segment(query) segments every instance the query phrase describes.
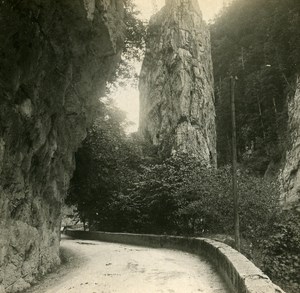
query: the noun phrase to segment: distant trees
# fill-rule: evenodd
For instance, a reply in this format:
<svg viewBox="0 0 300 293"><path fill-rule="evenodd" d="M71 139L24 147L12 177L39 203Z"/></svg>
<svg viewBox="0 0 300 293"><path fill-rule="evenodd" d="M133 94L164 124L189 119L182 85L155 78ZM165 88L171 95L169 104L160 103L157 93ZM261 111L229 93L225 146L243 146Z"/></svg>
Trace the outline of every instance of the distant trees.
<svg viewBox="0 0 300 293"><path fill-rule="evenodd" d="M230 101L229 88L229 78L231 74L238 76L239 80L237 84L237 113L238 135L239 159L263 175L271 161L278 162L282 154L285 143L284 135L287 121L286 104L287 93L293 91L294 75L299 72L300 56L299 50L300 42L300 2L292 0L281 1L277 0L269 0L265 1L257 0L238 0L225 9L211 26L212 52L214 66L215 90L217 105L217 127L218 159L220 165L228 163L230 156L229 140L230 136L230 117L229 105Z"/></svg>

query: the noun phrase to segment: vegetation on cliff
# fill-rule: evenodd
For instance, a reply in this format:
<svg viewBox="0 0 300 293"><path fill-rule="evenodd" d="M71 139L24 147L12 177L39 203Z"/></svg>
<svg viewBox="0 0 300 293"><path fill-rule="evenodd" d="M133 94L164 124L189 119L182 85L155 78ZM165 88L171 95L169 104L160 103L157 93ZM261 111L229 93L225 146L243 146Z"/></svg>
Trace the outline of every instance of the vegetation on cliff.
<svg viewBox="0 0 300 293"><path fill-rule="evenodd" d="M300 57L299 51L300 41L300 2L292 0L283 1L273 0L264 1L258 0L240 0L227 7L210 27L211 31L213 64L214 64L215 92L217 107L217 138L218 160L219 165L225 164L230 161L230 123L230 103L229 80L230 75L238 76L238 81L236 97L237 103L238 148L240 161L247 165L261 174L265 173L271 162L278 163L286 147L286 139L285 134L287 118L286 100L288 93L294 91L293 87L295 75L299 71Z"/></svg>
<svg viewBox="0 0 300 293"><path fill-rule="evenodd" d="M230 94L229 79L231 75L237 76L239 80L236 90L238 155L240 163L260 175L274 175L281 165L286 151L289 147L287 104L288 96L295 93L295 77L299 72L300 56L299 52L300 38L300 2L291 0L283 1L273 0L263 1L257 0L251 1L239 0L223 10L210 27L212 42L212 54L214 66L215 89L217 116L217 139L218 165L226 165L230 160L231 155L230 148L231 127L230 108ZM254 254L255 260L268 274L272 278L278 282L289 292L299 292L300 275L299 250L298 246L300 233L299 228L299 215L292 211L279 213L275 222L268 226L269 231ZM265 194L267 200L270 195ZM261 222L256 218L257 224Z"/></svg>

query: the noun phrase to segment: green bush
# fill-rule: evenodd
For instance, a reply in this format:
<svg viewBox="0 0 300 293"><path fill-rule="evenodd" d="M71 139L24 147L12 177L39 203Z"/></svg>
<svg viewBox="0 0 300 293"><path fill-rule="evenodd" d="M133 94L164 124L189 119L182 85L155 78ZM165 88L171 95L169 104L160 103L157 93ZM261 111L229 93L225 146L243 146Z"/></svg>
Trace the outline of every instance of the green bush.
<svg viewBox="0 0 300 293"><path fill-rule="evenodd" d="M269 234L272 234L262 242L263 260L262 269L274 280L284 287L290 292L300 292L300 225L299 227L300 215L290 211L281 213L277 222L273 227L273 231Z"/></svg>
<svg viewBox="0 0 300 293"><path fill-rule="evenodd" d="M127 193L138 210L134 215L140 215L141 219L135 219L139 225L138 230L144 232L186 234L199 235L216 233L233 234L233 204L231 172L229 167L224 167L217 170L202 164L196 159L185 154L178 154L159 163L145 165L131 188ZM240 208L241 230L242 236L254 242L268 234L269 228L279 212L279 195L277 185L271 181L254 176L243 170L239 170L238 179L238 190L240 198Z"/></svg>
<svg viewBox="0 0 300 293"><path fill-rule="evenodd" d="M229 167L224 167L217 170L213 169L200 169L192 174L188 181L178 190L176 195L181 201L181 206L179 213L182 217L188 219L188 224L194 234L213 233L219 233L232 234L233 230L233 202L231 173ZM244 170L239 170L238 175L238 192L240 200L240 228L242 236L253 241L268 233L269 227L275 219L279 209L279 194L277 185L273 182L267 179L260 178L250 174Z"/></svg>

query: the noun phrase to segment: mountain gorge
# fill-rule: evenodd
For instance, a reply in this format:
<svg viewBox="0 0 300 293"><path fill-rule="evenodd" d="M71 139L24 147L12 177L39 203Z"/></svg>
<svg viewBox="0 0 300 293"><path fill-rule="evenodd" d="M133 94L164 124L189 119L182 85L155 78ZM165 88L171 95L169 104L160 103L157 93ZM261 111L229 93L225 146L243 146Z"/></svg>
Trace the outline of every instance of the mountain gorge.
<svg viewBox="0 0 300 293"><path fill-rule="evenodd" d="M21 1L3 0L0 6L0 293L18 292L29 287L42 275L57 267L60 263L59 250L61 218L61 208L64 202L75 207L75 213L84 228L113 232L165 234L203 237L223 234L229 239L234 233L234 222L231 163L230 76L237 77L235 92L236 100L238 168L238 194L240 198L240 230L242 241L242 252L289 292L298 293L300 289L299 213L300 185L300 69L300 2L293 0L237 0L224 9L209 26L203 21L197 0L166 0L166 6L151 18L146 34L142 20L133 21L137 14L131 0L25 0ZM126 122L125 116L105 94L108 82L122 71L123 62L116 74L116 69L121 60L140 54L139 50L144 48L145 39L145 56L139 78L140 100L140 125L138 133L127 135L124 129ZM130 13L125 12L128 4Z"/></svg>

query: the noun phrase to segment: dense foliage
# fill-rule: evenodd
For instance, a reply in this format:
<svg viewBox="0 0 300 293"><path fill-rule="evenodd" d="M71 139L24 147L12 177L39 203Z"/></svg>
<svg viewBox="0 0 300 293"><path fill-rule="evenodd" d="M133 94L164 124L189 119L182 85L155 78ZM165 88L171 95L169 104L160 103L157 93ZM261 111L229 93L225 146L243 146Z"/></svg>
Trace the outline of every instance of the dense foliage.
<svg viewBox="0 0 300 293"><path fill-rule="evenodd" d="M128 143L133 141L123 138L123 143L118 139L118 143L106 137L112 135L112 131L105 131L98 125L96 130L91 131L81 150L77 153L77 166L70 195L69 202L76 204L79 212L83 218L89 215L88 220L95 229L111 231L200 235L209 234L233 234L233 201L231 189L231 177L230 168L224 167L217 170L204 166L193 157L183 154L179 154L158 163L154 163L134 155L132 149L128 149ZM238 180L241 205L241 232L244 237L251 240L254 244L268 234L270 227L279 213L279 197L277 185L269 180L252 175L245 171L239 170ZM96 141L98 155L94 154L93 145L91 140ZM137 147L135 153L142 148ZM91 152L93 159L89 160ZM83 187L84 191L80 193Z"/></svg>
<svg viewBox="0 0 300 293"><path fill-rule="evenodd" d="M286 98L288 93L293 91L294 75L299 72L300 58L299 48L300 44L300 2L292 0L283 1L279 0L236 0L228 7L224 9L211 27L212 49L217 107L218 158L219 164L225 164L229 162L230 156L230 108L229 76L238 76L238 83L236 88L237 120L239 157L240 161L262 174L266 171L271 161L276 163L280 160L286 141L284 136L286 124Z"/></svg>
<svg viewBox="0 0 300 293"><path fill-rule="evenodd" d="M135 137L127 138L119 128L120 124L113 121L118 116L96 122L76 157L77 165L67 202L76 206L80 218L88 223L90 229L106 231L201 236L206 236L219 234L226 235L233 235L233 201L231 189L231 175L230 168L226 166L218 169L208 168L193 158L182 153L160 162L141 155L145 146ZM261 178L252 174L240 167L238 175L238 188L240 199L240 218L242 242L242 251L275 280L287 289L292 288L287 292L296 292L299 288L299 217L285 217L279 205L279 192L277 184L268 179Z"/></svg>
<svg viewBox="0 0 300 293"><path fill-rule="evenodd" d="M142 217L134 220L139 224L134 228L141 232L202 235L204 234L221 233L233 234L233 202L231 188L231 173L228 167L218 169L208 168L195 159L184 154L178 154L159 163L143 165L132 187L127 192L131 199L139 209L138 214ZM244 171L239 171L239 191L241 199L241 217L242 221L241 230L244 235L253 240L267 233L268 227L278 212L278 190L276 185L268 180L251 175Z"/></svg>
<svg viewBox="0 0 300 293"><path fill-rule="evenodd" d="M137 9L135 4L133 0L124 0L124 23L125 27L124 32L125 33L124 37L125 43L124 41L123 51L121 56L121 60L113 78L110 87L108 87L108 93L119 87L127 84L131 84L132 86L136 86L137 84L138 75L136 71L136 63L142 59L144 53L145 45L145 41L146 31L147 25L139 17L140 12Z"/></svg>
<svg viewBox="0 0 300 293"><path fill-rule="evenodd" d="M230 76L237 76L238 80L235 92L236 96L238 152L239 162L261 175L272 173L272 167L277 169L282 157L289 142L286 136L287 116L287 97L294 93L295 74L299 74L300 56L300 2L292 0L236 0L228 7L224 9L211 26L212 52L214 68L216 104L217 112L217 137L218 159L219 165L227 164L230 160L231 119L230 114ZM253 210L253 215L248 219L254 219L251 228L254 224L253 236L257 237L256 245L248 250L257 263L275 280L281 284L290 292L299 292L299 278L300 274L299 261L299 217L291 212L287 215L277 211L277 216L261 230L260 225L265 221L255 209L263 206L268 209L268 205L259 203ZM249 239L251 229L242 235ZM265 193L264 200L268 200L269 196ZM246 181L252 179L244 177ZM259 187L255 192L259 192ZM259 235L260 230L263 234Z"/></svg>
<svg viewBox="0 0 300 293"><path fill-rule="evenodd" d="M262 242L261 247L263 251L262 256L262 268L272 279L276 281L285 288L287 292L294 292L296 293L300 291L300 245L299 247L300 239L300 214L292 211L287 212L283 212L279 222L275 223L269 237Z"/></svg>
<svg viewBox="0 0 300 293"><path fill-rule="evenodd" d="M139 161L138 151L132 141L127 139L124 131L125 115L112 105L110 101L102 105L98 118L90 130L82 146L76 154L76 170L71 181L71 185L67 199L67 204L75 204L81 220L86 223L91 227L97 223L102 223L97 229L121 229L123 224L122 220L126 218L126 214L122 211L117 211L115 193L120 194L120 189L126 187L132 175L134 177L139 165ZM117 223L112 220L115 218Z"/></svg>

